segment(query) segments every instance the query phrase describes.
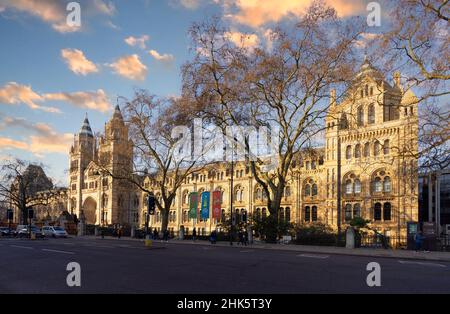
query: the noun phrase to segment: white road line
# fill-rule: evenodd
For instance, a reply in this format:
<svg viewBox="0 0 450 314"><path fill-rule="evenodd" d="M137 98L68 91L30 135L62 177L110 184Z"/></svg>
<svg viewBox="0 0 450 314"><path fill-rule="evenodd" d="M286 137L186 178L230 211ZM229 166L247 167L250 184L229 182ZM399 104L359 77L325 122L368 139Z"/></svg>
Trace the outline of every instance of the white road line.
<svg viewBox="0 0 450 314"><path fill-rule="evenodd" d="M437 267L446 268L446 265L435 263L427 262L409 261L399 260L398 262L402 264L411 264L415 265L428 266Z"/></svg>
<svg viewBox="0 0 450 314"><path fill-rule="evenodd" d="M240 253L249 253L254 252L254 250L241 250Z"/></svg>
<svg viewBox="0 0 450 314"><path fill-rule="evenodd" d="M29 247L14 245L10 245L10 247L18 248L27 249L35 249L33 247Z"/></svg>
<svg viewBox="0 0 450 314"><path fill-rule="evenodd" d="M58 250L46 249L42 249L42 251L51 252L57 253L68 254L75 254L74 252L62 251Z"/></svg>
<svg viewBox="0 0 450 314"><path fill-rule="evenodd" d="M329 255L323 255L307 254L300 254L296 256L301 257L312 258L321 259L325 259L329 258Z"/></svg>

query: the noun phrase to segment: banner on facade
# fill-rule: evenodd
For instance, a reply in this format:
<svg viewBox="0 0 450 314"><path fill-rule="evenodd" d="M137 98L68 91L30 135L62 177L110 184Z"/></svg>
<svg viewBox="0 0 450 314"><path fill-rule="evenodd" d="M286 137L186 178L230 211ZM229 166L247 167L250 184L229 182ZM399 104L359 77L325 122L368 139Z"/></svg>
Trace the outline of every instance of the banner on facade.
<svg viewBox="0 0 450 314"><path fill-rule="evenodd" d="M222 192L220 191L213 191L213 219L221 220L221 204Z"/></svg>
<svg viewBox="0 0 450 314"><path fill-rule="evenodd" d="M198 193L196 192L192 192L189 196L189 209L190 207L189 214L189 218L192 218L196 219L198 218L197 214L198 208Z"/></svg>
<svg viewBox="0 0 450 314"><path fill-rule="evenodd" d="M203 192L201 196L201 216L203 220L209 219L210 203L210 192Z"/></svg>

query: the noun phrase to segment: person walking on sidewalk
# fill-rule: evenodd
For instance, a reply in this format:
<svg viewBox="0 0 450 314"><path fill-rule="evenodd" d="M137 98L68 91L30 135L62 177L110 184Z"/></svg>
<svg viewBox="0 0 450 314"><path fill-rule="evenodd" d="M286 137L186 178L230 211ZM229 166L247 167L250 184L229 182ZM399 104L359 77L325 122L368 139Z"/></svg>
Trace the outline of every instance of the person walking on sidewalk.
<svg viewBox="0 0 450 314"><path fill-rule="evenodd" d="M193 241L196 241L196 228L194 228L193 231Z"/></svg>
<svg viewBox="0 0 450 314"><path fill-rule="evenodd" d="M415 247L415 251L417 252L422 249L423 243L424 236L423 238L421 231L419 231L414 235Z"/></svg>

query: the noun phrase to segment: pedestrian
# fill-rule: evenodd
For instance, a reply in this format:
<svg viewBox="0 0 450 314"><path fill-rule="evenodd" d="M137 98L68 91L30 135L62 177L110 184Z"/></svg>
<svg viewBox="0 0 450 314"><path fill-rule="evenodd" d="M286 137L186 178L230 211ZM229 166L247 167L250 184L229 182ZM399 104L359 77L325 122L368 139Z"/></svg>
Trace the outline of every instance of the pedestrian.
<svg viewBox="0 0 450 314"><path fill-rule="evenodd" d="M217 238L217 232L214 230L211 232L210 239L211 244L216 244Z"/></svg>
<svg viewBox="0 0 450 314"><path fill-rule="evenodd" d="M193 237L192 235L193 241L196 241L196 228L194 228L193 231Z"/></svg>
<svg viewBox="0 0 450 314"><path fill-rule="evenodd" d="M122 235L122 227L119 227L117 234L118 235L118 239L120 239Z"/></svg>
<svg viewBox="0 0 450 314"><path fill-rule="evenodd" d="M168 242L169 232L168 230L165 230L163 234L163 240L166 242Z"/></svg>
<svg viewBox="0 0 450 314"><path fill-rule="evenodd" d="M238 234L239 239L239 243L240 245L244 245L244 235L241 229Z"/></svg>
<svg viewBox="0 0 450 314"><path fill-rule="evenodd" d="M414 234L415 247L415 251L417 252L422 249L422 246L424 237L422 235L421 231L417 231L415 235Z"/></svg>
<svg viewBox="0 0 450 314"><path fill-rule="evenodd" d="M244 245L247 246L248 244L248 234L245 230L243 233L244 241Z"/></svg>
<svg viewBox="0 0 450 314"><path fill-rule="evenodd" d="M105 235L104 234L104 228L101 228L101 237L103 240Z"/></svg>
<svg viewBox="0 0 450 314"><path fill-rule="evenodd" d="M155 228L153 232L153 239L156 240L159 238L158 232L156 228Z"/></svg>

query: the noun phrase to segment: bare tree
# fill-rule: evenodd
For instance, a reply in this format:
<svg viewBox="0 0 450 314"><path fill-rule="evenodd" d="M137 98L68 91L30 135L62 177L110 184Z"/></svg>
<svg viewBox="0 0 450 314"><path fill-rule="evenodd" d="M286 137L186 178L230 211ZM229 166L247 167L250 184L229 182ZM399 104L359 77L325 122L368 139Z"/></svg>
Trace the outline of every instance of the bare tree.
<svg viewBox="0 0 450 314"><path fill-rule="evenodd" d="M19 159L13 159L11 160L5 160L0 167L0 196L4 201L5 203L14 208L17 208L21 215L22 223L27 225L28 221L28 208L40 205L47 206L54 195L52 191L53 185L51 181L45 175L42 170L42 167ZM46 193L37 193L44 190L49 191Z"/></svg>
<svg viewBox="0 0 450 314"><path fill-rule="evenodd" d="M278 211L294 157L303 149L309 146L313 137L323 129L323 123L330 101L330 89L338 88L339 94L332 96L332 102L343 96L351 82L354 72L355 61L353 52L357 38L364 30L363 24L356 18L346 22L338 18L334 9L327 7L321 2L314 2L305 15L295 27L284 31L280 26L272 37L273 46L272 50L250 47L243 42L236 44L229 41L229 30L221 26L217 19L193 25L190 32L196 54L194 59L183 67L183 95L196 104L195 109L223 128L232 125L249 125L257 128L266 127L277 135L279 139L273 152L278 163L274 169L267 170L267 161L260 158L248 160L256 182L261 185L267 196L267 204L273 224L278 224ZM243 146L251 154L248 139L234 144Z"/></svg>
<svg viewBox="0 0 450 314"><path fill-rule="evenodd" d="M170 209L175 199L177 192L188 176L201 169L205 165L201 156L193 156L190 151L180 151L191 146L191 133L189 129L192 125L189 113L182 108L185 104L183 99L160 99L144 90L135 91L133 99L125 101L123 110L125 123L129 126L130 135L134 156L134 160L125 160L117 162L114 170L108 166L108 162L100 158L99 165L103 172L116 179L131 183L143 192L154 195L160 192L160 197L156 198L157 209L161 212L162 222L162 231L167 230ZM177 132L177 127L184 127L186 132Z"/></svg>
<svg viewBox="0 0 450 314"><path fill-rule="evenodd" d="M450 37L448 33L450 9L448 0L400 0L391 3L390 14L390 22L386 32L374 40L376 58L384 61L383 68L384 73L400 70L403 92L414 91L417 97L416 102L419 106L419 147L418 152L414 152L414 156L419 159L421 166L427 169L441 169L448 166L449 141L450 137L448 126L448 122L450 110L448 103L450 71Z"/></svg>

